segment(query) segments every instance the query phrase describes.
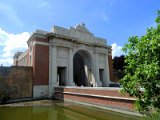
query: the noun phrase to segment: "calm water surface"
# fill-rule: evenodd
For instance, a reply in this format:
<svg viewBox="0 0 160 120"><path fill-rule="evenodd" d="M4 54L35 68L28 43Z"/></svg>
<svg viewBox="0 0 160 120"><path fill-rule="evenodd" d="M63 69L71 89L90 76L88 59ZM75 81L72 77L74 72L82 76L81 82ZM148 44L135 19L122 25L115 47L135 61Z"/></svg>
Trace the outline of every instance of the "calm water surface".
<svg viewBox="0 0 160 120"><path fill-rule="evenodd" d="M22 103L14 105L8 106L1 106L0 109L0 120L140 120L140 118L139 117L131 116L114 112L110 111L103 110L90 107L83 106L75 104L63 102L53 102L49 104L45 104L47 103L46 101L44 105L44 100L43 103L34 104L26 103Z"/></svg>

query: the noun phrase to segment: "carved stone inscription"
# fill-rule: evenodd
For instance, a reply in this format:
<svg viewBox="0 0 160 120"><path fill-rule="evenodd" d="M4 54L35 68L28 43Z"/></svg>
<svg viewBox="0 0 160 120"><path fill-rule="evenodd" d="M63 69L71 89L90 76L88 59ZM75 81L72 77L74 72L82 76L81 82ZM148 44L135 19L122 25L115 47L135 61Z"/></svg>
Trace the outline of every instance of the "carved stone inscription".
<svg viewBox="0 0 160 120"><path fill-rule="evenodd" d="M57 56L58 57L57 64L59 66L63 66L61 67L67 66L68 62L68 48L62 47L58 47Z"/></svg>

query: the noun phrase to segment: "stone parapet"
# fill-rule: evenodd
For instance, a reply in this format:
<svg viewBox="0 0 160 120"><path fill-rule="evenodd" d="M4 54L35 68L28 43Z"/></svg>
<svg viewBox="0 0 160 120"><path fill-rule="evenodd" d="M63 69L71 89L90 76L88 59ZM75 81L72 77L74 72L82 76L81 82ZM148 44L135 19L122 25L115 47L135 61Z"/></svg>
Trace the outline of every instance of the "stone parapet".
<svg viewBox="0 0 160 120"><path fill-rule="evenodd" d="M103 87L97 88L79 87L56 87L55 90L55 98L59 99L72 101L75 102L89 103L90 104L102 106L119 109L130 111L134 111L133 104L135 102L136 98L130 97L127 95L123 95L119 93L120 88L108 88L110 87L102 88Z"/></svg>

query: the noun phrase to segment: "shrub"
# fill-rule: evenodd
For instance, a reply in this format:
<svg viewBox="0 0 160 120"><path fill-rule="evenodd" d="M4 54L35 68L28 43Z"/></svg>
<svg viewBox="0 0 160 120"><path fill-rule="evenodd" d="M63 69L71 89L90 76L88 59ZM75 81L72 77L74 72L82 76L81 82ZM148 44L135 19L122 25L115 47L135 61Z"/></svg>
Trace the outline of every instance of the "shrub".
<svg viewBox="0 0 160 120"><path fill-rule="evenodd" d="M158 113L153 113L152 115L148 117L144 117L143 120L160 120L160 112L156 112Z"/></svg>

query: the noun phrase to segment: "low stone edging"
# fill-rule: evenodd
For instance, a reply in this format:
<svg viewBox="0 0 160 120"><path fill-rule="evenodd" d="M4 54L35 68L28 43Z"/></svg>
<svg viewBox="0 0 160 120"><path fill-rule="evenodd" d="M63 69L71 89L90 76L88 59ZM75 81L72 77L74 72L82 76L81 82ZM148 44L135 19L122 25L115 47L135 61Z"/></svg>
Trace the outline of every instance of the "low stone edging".
<svg viewBox="0 0 160 120"><path fill-rule="evenodd" d="M24 98L22 99L18 99L5 101L0 101L0 105L8 104L22 102L32 101L43 100L52 100L52 98Z"/></svg>
<svg viewBox="0 0 160 120"><path fill-rule="evenodd" d="M119 93L119 90L122 88L108 88L108 87L103 89L102 87L100 88L76 87L56 87L55 89L55 93L54 95L56 99L67 100L75 102L85 103L94 105L98 106L109 107L117 109L119 109L133 112L134 110L133 103L135 102L136 98L130 97L127 95L123 95Z"/></svg>

